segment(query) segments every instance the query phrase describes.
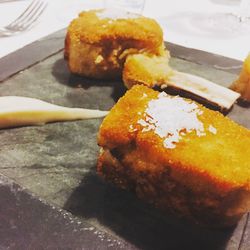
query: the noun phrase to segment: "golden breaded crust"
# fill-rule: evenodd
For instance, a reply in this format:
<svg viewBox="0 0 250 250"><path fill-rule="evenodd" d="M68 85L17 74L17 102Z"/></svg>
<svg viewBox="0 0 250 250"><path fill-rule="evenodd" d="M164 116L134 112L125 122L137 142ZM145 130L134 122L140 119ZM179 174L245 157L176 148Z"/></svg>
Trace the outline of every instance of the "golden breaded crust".
<svg viewBox="0 0 250 250"><path fill-rule="evenodd" d="M158 54L162 53L163 47L163 34L161 29L157 22L152 19L137 15L131 14L121 13L121 18L108 10L93 10L80 13L78 18L74 19L68 27L65 43L65 57L68 61L71 72L85 76L95 78L108 78L106 79L121 77L122 68L127 55L143 51L147 51L149 53Z"/></svg>
<svg viewBox="0 0 250 250"><path fill-rule="evenodd" d="M125 41L128 45L128 47L146 48L150 51L154 51L157 52L162 43L163 39L163 34L161 28L155 20L138 15L125 16L127 15L121 12L121 19L116 17L112 18L113 13L108 13L113 10L92 10L90 11L85 11L80 13L78 18L74 19L69 26L68 31L73 34L77 37L83 42L90 44L101 45L106 42L111 42L115 40L121 41L121 42ZM107 15L104 13L107 12Z"/></svg>
<svg viewBox="0 0 250 250"><path fill-rule="evenodd" d="M193 131L187 133L176 143L174 148L168 148L164 146L164 140L153 130L146 130L139 121L145 118L144 114L149 102L158 98L159 93L144 86L137 85L127 92L112 109L101 125L98 142L103 149L98 162L98 173L108 180L121 187L134 190L139 197L163 209L169 209L187 217L191 217L201 223L215 223L215 225L234 225L244 212L248 211L250 207L250 131L237 124L219 113L208 109L197 103L196 104L200 112L198 119L203 124L204 130L203 135L198 135Z"/></svg>
<svg viewBox="0 0 250 250"><path fill-rule="evenodd" d="M231 87L231 89L241 94L241 99L242 99L247 102L250 102L250 52L247 57L245 59L240 73L238 77L233 83Z"/></svg>
<svg viewBox="0 0 250 250"><path fill-rule="evenodd" d="M142 84L149 87L153 87L157 85L161 85L167 83L168 78L172 71L169 65L169 60L170 56L167 50L161 55L143 54L139 54L129 55L126 60L123 71L122 76L124 84L129 88L137 84Z"/></svg>

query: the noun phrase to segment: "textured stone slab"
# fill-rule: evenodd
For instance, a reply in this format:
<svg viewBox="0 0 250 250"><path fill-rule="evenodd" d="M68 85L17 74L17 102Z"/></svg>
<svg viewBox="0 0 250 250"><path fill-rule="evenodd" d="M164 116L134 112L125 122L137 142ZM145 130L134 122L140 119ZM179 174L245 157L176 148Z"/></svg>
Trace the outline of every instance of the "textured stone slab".
<svg viewBox="0 0 250 250"><path fill-rule="evenodd" d="M136 249L131 245L119 240L99 230L86 222L81 221L64 210L48 204L44 201L32 195L26 190L0 174L0 195L1 199L0 208L0 218L1 222L0 227L0 249L111 249Z"/></svg>
<svg viewBox="0 0 250 250"><path fill-rule="evenodd" d="M249 213L247 216L247 224L245 224L243 236L240 243L240 248L238 249L242 250L246 250L250 249L250 226Z"/></svg>
<svg viewBox="0 0 250 250"><path fill-rule="evenodd" d="M46 201L67 210L84 222L89 223L98 229L125 241L139 249L238 249L242 238L242 234L248 216L243 217L237 227L225 230L213 230L198 228L161 213L150 206L141 202L132 194L117 189L100 180L95 172L95 167L99 149L96 143L96 138L101 119L59 123L48 124L40 127L28 127L0 130L0 173L4 174ZM0 95L18 95L38 98L55 104L72 107L95 108L106 110L110 109L120 96L126 91L120 82L92 81L84 78L73 76L68 72L62 53L58 53L2 83L0 87ZM235 78L234 74L184 60L172 58L171 64L176 68L186 72L195 73L226 86L230 84ZM250 124L250 109L242 107L236 105L229 114L236 121L249 128Z"/></svg>
<svg viewBox="0 0 250 250"><path fill-rule="evenodd" d="M0 82L1 82L15 74L33 65L54 54L63 49L64 45L65 30L61 30L57 32L45 37L38 40L12 53L7 55L0 59Z"/></svg>
<svg viewBox="0 0 250 250"><path fill-rule="evenodd" d="M56 32L27 45L20 49L0 59L0 82L1 82L15 74L43 60L51 55L56 53L64 48L64 39L66 32L66 28ZM211 64L214 68L234 73L238 73L243 62L236 60L210 53L195 49L188 49L185 47L171 43L165 42L166 46L170 51L172 56L178 58L191 62L196 62L197 64L211 66Z"/></svg>

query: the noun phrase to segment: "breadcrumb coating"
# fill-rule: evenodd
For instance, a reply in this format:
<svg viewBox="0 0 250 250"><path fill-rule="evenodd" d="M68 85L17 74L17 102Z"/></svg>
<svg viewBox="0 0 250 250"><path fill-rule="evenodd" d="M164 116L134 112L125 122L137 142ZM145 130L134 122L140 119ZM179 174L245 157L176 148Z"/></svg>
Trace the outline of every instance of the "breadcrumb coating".
<svg viewBox="0 0 250 250"><path fill-rule="evenodd" d="M170 210L182 216L194 219L197 223L212 224L219 226L225 226L235 224L240 217L250 209L250 131L234 122L220 113L210 110L199 104L190 100L182 98L185 102L198 108L197 117L204 129L202 134L198 134L196 130L180 130L180 137L173 148L164 146L165 138L156 133L155 129L145 129L142 123L137 121L143 120L147 122L146 114L150 101L159 99L159 92L155 91L144 86L137 85L131 88L118 102L112 109L101 125L98 138L98 143L103 149L100 155L97 168L98 173L106 179L122 188L133 190L142 199L154 204L164 210ZM173 114L169 111L164 115L174 117L182 113L175 113L177 109L173 108ZM153 124L152 120L148 119L149 125ZM153 122L158 125L157 120Z"/></svg>
<svg viewBox="0 0 250 250"><path fill-rule="evenodd" d="M161 54L162 55L146 54L147 53L129 55L126 60L124 67L122 76L124 84L129 88L130 88L134 85L138 84L142 84L149 87L159 86L168 82L168 77L172 74L172 70L169 65L170 56L168 51L164 50Z"/></svg>
<svg viewBox="0 0 250 250"><path fill-rule="evenodd" d="M142 53L146 52L158 55L162 53L163 41L163 35L162 30L155 20L138 15L126 13L121 13L121 17L113 13L109 14L109 10L101 9L103 10L95 10L85 11L79 14L79 17L73 20L68 27L65 43L65 57L68 61L69 67L72 73L74 73L89 77L100 79L121 78L122 71L124 62L129 54Z"/></svg>
<svg viewBox="0 0 250 250"><path fill-rule="evenodd" d="M236 79L233 83L231 87L231 89L241 94L241 97L244 101L249 102L250 102L250 52L247 57L245 59L240 73L238 79Z"/></svg>

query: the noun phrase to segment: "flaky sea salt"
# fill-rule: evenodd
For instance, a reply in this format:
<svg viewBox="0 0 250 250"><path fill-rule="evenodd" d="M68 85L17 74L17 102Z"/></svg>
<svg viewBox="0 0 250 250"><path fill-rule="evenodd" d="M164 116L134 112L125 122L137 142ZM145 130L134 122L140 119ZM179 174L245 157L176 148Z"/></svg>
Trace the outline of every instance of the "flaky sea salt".
<svg viewBox="0 0 250 250"><path fill-rule="evenodd" d="M164 146L167 148L175 148L176 145L185 134L194 131L196 132L197 136L201 136L205 135L203 123L198 119L198 115L202 115L202 112L194 102L188 101L178 96L173 97L163 92L159 94L158 98L150 101L146 110L145 109L144 118L139 120L138 123L143 126L143 132L152 130L158 135L162 138L164 138Z"/></svg>
<svg viewBox="0 0 250 250"><path fill-rule="evenodd" d="M100 19L104 19L108 18L113 20L124 19L138 18L140 16L137 14L128 12L121 9L105 9L101 11L96 13L96 14Z"/></svg>
<svg viewBox="0 0 250 250"><path fill-rule="evenodd" d="M211 133L216 134L217 133L217 129L211 125L209 125L208 129Z"/></svg>

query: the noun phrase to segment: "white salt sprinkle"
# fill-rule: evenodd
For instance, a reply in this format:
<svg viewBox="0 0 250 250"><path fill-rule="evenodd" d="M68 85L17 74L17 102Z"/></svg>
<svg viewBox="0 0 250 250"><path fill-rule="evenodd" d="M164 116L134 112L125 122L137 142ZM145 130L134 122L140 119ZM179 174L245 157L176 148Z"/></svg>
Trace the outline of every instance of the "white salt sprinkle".
<svg viewBox="0 0 250 250"><path fill-rule="evenodd" d="M195 131L197 136L201 136L205 135L203 123L198 119L198 115L202 114L202 112L194 102L188 101L178 96L173 97L163 92L158 95L158 98L150 101L146 110L144 114L144 119L141 119L137 122L144 127L142 131L143 132L152 130L158 135L162 138L164 138L164 146L167 148L175 148L176 145L185 134Z"/></svg>
<svg viewBox="0 0 250 250"><path fill-rule="evenodd" d="M217 133L217 129L211 125L210 124L208 129L211 133L216 134Z"/></svg>

